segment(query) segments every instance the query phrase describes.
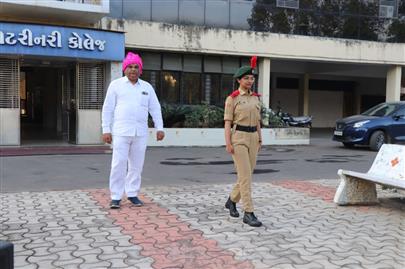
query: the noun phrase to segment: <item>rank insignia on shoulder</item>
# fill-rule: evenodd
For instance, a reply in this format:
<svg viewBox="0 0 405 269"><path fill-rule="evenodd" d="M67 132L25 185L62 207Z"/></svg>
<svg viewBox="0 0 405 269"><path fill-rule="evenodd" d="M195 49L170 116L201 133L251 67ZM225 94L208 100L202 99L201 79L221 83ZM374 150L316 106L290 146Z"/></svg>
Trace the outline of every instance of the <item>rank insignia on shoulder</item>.
<svg viewBox="0 0 405 269"><path fill-rule="evenodd" d="M143 95L148 95L148 92L143 91L142 94Z"/></svg>
<svg viewBox="0 0 405 269"><path fill-rule="evenodd" d="M236 90L234 91L229 95L233 98L237 97L240 93L239 90Z"/></svg>

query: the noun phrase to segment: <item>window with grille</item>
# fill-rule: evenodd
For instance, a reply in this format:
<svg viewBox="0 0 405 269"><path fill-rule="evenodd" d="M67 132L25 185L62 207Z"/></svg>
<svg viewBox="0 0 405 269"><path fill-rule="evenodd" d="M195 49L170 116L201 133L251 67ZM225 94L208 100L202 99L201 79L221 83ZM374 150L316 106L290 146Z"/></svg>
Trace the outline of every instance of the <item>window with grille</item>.
<svg viewBox="0 0 405 269"><path fill-rule="evenodd" d="M102 108L105 92L105 71L104 64L96 64L78 63L78 81L79 109L100 109Z"/></svg>
<svg viewBox="0 0 405 269"><path fill-rule="evenodd" d="M276 7L289 8L298 9L299 7L299 0L277 0L276 5L278 6Z"/></svg>
<svg viewBox="0 0 405 269"><path fill-rule="evenodd" d="M20 82L19 73L19 61L14 59L0 59L0 108L19 108L19 80Z"/></svg>
<svg viewBox="0 0 405 269"><path fill-rule="evenodd" d="M398 5L397 0L380 0L379 11L379 17L382 18L393 18L398 16Z"/></svg>

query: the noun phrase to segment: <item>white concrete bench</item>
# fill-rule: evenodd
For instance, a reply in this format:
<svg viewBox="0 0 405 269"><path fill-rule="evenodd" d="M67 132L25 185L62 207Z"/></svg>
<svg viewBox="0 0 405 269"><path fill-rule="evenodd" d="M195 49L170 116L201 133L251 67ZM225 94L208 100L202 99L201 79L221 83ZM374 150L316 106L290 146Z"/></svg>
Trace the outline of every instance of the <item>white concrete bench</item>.
<svg viewBox="0 0 405 269"><path fill-rule="evenodd" d="M368 205L378 203L376 188L376 184L386 185L400 189L405 189L405 146L400 145L384 144L380 149L370 169L367 173L362 173L344 170L339 169L338 174L342 180L335 194L334 202L340 205Z"/></svg>

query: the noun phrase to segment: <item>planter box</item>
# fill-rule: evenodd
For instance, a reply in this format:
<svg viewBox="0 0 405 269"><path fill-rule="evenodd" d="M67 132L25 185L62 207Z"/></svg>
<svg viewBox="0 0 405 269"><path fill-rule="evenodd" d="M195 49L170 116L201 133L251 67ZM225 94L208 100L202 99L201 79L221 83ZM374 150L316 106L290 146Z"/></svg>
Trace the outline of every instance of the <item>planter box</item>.
<svg viewBox="0 0 405 269"><path fill-rule="evenodd" d="M149 129L149 135L148 146L225 146L224 132L224 128L165 128L165 140L158 142L156 140L156 133L154 129ZM306 145L310 144L310 132L309 128L262 128L262 135L263 145Z"/></svg>

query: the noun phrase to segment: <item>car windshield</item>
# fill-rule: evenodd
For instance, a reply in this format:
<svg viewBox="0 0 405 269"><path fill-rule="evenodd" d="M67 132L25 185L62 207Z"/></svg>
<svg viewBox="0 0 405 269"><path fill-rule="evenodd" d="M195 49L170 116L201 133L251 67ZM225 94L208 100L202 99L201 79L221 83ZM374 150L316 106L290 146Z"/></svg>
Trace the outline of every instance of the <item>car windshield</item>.
<svg viewBox="0 0 405 269"><path fill-rule="evenodd" d="M398 104L393 104L383 103L369 109L361 114L361 115L372 116L382 117L390 115L391 113L397 109L400 105Z"/></svg>

